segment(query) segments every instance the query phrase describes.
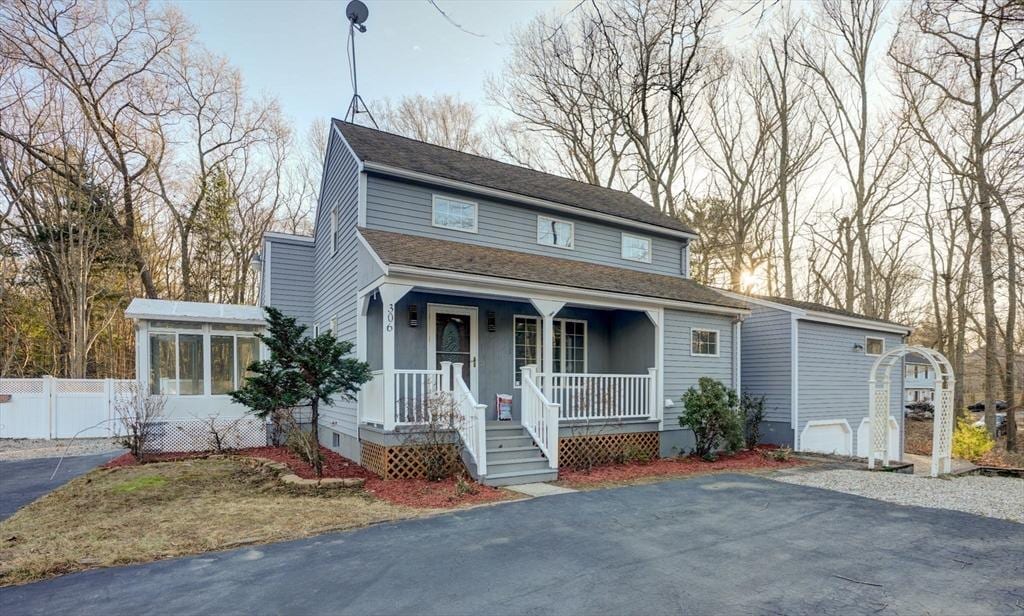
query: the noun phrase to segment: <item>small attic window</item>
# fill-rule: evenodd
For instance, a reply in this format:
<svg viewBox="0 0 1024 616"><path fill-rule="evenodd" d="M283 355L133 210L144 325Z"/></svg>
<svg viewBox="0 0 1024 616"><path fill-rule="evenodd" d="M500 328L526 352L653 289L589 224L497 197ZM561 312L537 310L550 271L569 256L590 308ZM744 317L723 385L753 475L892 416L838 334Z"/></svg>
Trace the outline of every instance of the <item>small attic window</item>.
<svg viewBox="0 0 1024 616"><path fill-rule="evenodd" d="M871 356L877 356L882 355L885 351L885 339L876 337L865 337L865 354Z"/></svg>

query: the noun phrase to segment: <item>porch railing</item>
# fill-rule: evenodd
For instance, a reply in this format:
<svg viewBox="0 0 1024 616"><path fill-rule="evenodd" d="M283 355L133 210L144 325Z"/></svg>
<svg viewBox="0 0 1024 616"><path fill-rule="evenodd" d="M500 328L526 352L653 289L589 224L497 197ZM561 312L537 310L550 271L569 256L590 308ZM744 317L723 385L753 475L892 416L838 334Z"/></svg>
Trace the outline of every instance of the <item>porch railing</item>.
<svg viewBox="0 0 1024 616"><path fill-rule="evenodd" d="M451 390L443 382L444 370L418 370L400 369L394 371L394 394L395 406L394 425L406 425L427 423L429 419L430 408L433 401L439 392Z"/></svg>
<svg viewBox="0 0 1024 616"><path fill-rule="evenodd" d="M360 392L361 397L363 421L369 423L377 423L383 425L385 416L384 405L384 385L383 370L376 370L371 373L371 380L364 384Z"/></svg>
<svg viewBox="0 0 1024 616"><path fill-rule="evenodd" d="M656 414L656 370L650 367L648 374L614 374L558 373L552 377L550 401L560 406L560 419L565 420L615 420L655 418ZM548 375L537 375L536 384L543 390Z"/></svg>
<svg viewBox="0 0 1024 616"><path fill-rule="evenodd" d="M486 449L486 405L477 403L471 391L462 378L462 363L455 363L450 365L446 362L442 362L442 371L448 371L451 375L451 393L455 407L457 427L467 452L476 464L478 476L483 477L487 472Z"/></svg>
<svg viewBox="0 0 1024 616"><path fill-rule="evenodd" d="M547 399L542 391L535 381L535 367L525 365L522 369L522 377L521 422L548 460L550 469L558 469L558 462L559 422L560 406Z"/></svg>

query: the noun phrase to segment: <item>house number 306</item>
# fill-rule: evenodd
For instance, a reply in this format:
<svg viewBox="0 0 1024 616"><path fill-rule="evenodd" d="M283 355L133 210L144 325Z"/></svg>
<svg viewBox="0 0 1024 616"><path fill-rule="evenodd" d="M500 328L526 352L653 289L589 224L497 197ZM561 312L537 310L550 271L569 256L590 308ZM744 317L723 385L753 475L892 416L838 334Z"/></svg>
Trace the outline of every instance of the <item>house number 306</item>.
<svg viewBox="0 0 1024 616"><path fill-rule="evenodd" d="M393 331L394 327L395 311L395 307L393 303L388 304L385 320L385 330L389 332Z"/></svg>

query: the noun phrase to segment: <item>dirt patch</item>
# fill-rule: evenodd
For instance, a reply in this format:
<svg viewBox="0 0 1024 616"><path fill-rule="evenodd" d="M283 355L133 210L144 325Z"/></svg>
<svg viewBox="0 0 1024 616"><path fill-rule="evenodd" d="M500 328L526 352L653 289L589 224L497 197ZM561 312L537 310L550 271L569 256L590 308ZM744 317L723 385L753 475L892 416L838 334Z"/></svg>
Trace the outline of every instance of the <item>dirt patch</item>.
<svg viewBox="0 0 1024 616"><path fill-rule="evenodd" d="M1017 443L1019 451L1011 452L1006 449L1006 437L1002 436L997 439L994 448L974 463L979 465L1006 468L1024 468L1024 423L1018 419ZM906 435L905 450L908 453L931 456L932 452L933 420L920 421L908 420L905 424ZM982 414L974 414L974 420L982 418ZM1020 412L1017 417L1021 417Z"/></svg>
<svg viewBox="0 0 1024 616"><path fill-rule="evenodd" d="M314 468L285 447L269 447L269 446L230 451L224 455L262 458L286 464L293 473L304 479L317 479ZM357 463L342 456L328 449L321 447L321 453L324 457L323 478L358 478L369 479L377 476ZM173 453L148 453L141 464L209 458L212 454L208 452L195 452ZM104 464L104 468L116 468L140 465L139 461L128 452Z"/></svg>
<svg viewBox="0 0 1024 616"><path fill-rule="evenodd" d="M434 481L410 479L402 480L384 480L376 478L366 481L365 488L367 493L393 504L401 506L432 509L460 507L515 499L520 497L507 491L466 480L460 484L459 480L452 478L441 481Z"/></svg>
<svg viewBox="0 0 1024 616"><path fill-rule="evenodd" d="M620 485L675 477L713 472L728 472L770 470L798 466L807 462L793 458L783 461L773 459L766 448L752 451L743 451L733 455L723 455L713 462L694 457L657 459L648 463L637 463L618 464L599 467L586 471L560 470L558 484L579 489Z"/></svg>
<svg viewBox="0 0 1024 616"><path fill-rule="evenodd" d="M913 420L907 419L905 422L905 443L904 448L905 452L920 455L930 456L932 452L933 422L930 420Z"/></svg>
<svg viewBox="0 0 1024 616"><path fill-rule="evenodd" d="M375 523L423 515L426 510L396 505L356 489L314 490L285 487L269 472L238 457L218 456L96 470L76 479L26 507L0 524L0 585L21 583L83 569L149 561L251 544L293 539Z"/></svg>

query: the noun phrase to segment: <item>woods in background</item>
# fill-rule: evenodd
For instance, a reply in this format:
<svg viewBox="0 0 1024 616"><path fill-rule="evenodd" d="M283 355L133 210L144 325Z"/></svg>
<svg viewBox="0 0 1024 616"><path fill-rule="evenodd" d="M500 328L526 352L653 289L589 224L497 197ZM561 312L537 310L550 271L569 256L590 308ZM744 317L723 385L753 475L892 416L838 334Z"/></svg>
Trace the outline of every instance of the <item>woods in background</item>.
<svg viewBox="0 0 1024 616"><path fill-rule="evenodd" d="M381 129L634 193L701 232L691 271L702 282L736 290L810 300L916 326L915 340L943 351L962 375L970 352L984 353L983 398L1020 400L1015 351L1024 346L1019 255L1024 223L1024 5L1008 0L825 1L818 3L765 2L753 7L717 0L590 0L564 14L540 16L510 35L506 68L483 84L494 113L444 93L371 104ZM35 1L0 6L0 302L0 374L131 375L131 332L120 313L133 295L246 304L256 299L257 279L251 264L265 229L309 232L328 129L325 121L298 138L274 100L250 96L239 71L198 44L189 25L171 5Z"/></svg>

